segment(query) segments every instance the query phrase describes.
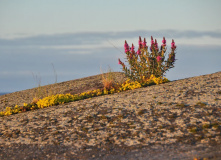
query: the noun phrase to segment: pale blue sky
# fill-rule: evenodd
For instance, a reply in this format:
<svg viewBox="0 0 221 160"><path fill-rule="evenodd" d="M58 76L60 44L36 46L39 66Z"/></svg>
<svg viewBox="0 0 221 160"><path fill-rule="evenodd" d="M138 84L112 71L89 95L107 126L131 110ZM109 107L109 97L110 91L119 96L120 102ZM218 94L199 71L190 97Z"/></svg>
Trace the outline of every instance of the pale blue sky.
<svg viewBox="0 0 221 160"><path fill-rule="evenodd" d="M96 0L18 0L0 0L0 37L9 37L26 35L47 34L68 33L72 33L90 31L126 31L141 30L157 30L166 29L185 30L210 31L220 31L221 25L220 11L221 1L217 0L153 0Z"/></svg>
<svg viewBox="0 0 221 160"><path fill-rule="evenodd" d="M174 38L177 46L177 61L174 68L169 71L166 75L170 80L178 79L221 71L221 66L220 62L221 56L221 12L220 8L221 4L221 0L112 0L0 0L0 92L12 92L26 89L36 87L36 81L33 77L33 74L41 80L41 85L46 85L54 82L55 77L51 63L53 64L56 70L58 82L84 77L101 73L100 66L105 70L109 66L115 71L121 71L121 66L118 65L118 58L124 59L123 50L124 40L127 40L129 44L134 43L137 49L138 36L146 37L148 46L150 43L150 35L154 36L160 43L164 35L167 40L168 46Z"/></svg>

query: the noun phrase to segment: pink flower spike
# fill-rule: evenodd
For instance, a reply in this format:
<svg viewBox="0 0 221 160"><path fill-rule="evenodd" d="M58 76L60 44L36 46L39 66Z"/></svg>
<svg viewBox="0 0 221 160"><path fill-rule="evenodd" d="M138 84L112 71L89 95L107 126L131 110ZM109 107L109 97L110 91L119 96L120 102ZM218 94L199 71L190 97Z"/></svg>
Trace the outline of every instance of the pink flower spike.
<svg viewBox="0 0 221 160"><path fill-rule="evenodd" d="M139 39L138 43L142 43L141 35L140 37L139 35Z"/></svg>
<svg viewBox="0 0 221 160"><path fill-rule="evenodd" d="M138 49L137 54L138 55L142 54L141 53L140 49Z"/></svg>
<svg viewBox="0 0 221 160"><path fill-rule="evenodd" d="M146 48L147 47L146 44L147 43L145 37L142 45L143 45L143 48Z"/></svg>
<svg viewBox="0 0 221 160"><path fill-rule="evenodd" d="M135 48L133 44L132 43L131 52L134 53L136 51L134 50Z"/></svg>
<svg viewBox="0 0 221 160"><path fill-rule="evenodd" d="M120 59L118 59L118 64L121 64L122 63Z"/></svg>
<svg viewBox="0 0 221 160"><path fill-rule="evenodd" d="M157 62L161 61L161 58L158 54L157 58Z"/></svg>
<svg viewBox="0 0 221 160"><path fill-rule="evenodd" d="M151 35L151 45L155 44L154 43L153 37Z"/></svg>
<svg viewBox="0 0 221 160"><path fill-rule="evenodd" d="M172 38L171 49L176 49L175 43L173 39Z"/></svg>
<svg viewBox="0 0 221 160"><path fill-rule="evenodd" d="M140 35L139 37L139 42L138 40L139 48L143 47L142 46L142 40Z"/></svg>
<svg viewBox="0 0 221 160"><path fill-rule="evenodd" d="M154 44L157 51L158 47L158 44L156 38L155 40L155 44Z"/></svg>
<svg viewBox="0 0 221 160"><path fill-rule="evenodd" d="M164 36L162 42L163 44L166 44L166 40ZM166 45L164 45L164 46L165 46Z"/></svg>
<svg viewBox="0 0 221 160"><path fill-rule="evenodd" d="M124 50L125 48L125 53L128 52L129 52L129 47L126 40L125 39Z"/></svg>
<svg viewBox="0 0 221 160"><path fill-rule="evenodd" d="M126 39L125 41L124 48L127 48L128 46Z"/></svg>

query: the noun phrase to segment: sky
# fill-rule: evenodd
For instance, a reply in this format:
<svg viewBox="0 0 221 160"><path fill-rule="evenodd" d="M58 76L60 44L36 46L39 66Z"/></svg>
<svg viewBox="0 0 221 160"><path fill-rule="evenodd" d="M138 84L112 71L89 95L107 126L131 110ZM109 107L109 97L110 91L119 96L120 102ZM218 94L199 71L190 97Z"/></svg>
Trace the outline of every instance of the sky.
<svg viewBox="0 0 221 160"><path fill-rule="evenodd" d="M138 36L147 38L147 45L150 44L150 36L152 35L160 43L164 35L169 46L173 38L177 46L176 56L177 60L174 68L169 71L166 75L170 80L174 80L221 71L221 66L219 60L221 57L221 25L220 12L221 1L215 0L187 0L183 1L179 0L157 0L153 1L145 0L113 0L109 1L99 0L40 0L36 1L22 0L0 0L0 92L13 92L27 89L35 87L40 84L44 85L95 75L107 70L109 66L114 71L121 71L121 67L116 59L125 57L123 45L126 39L131 46L132 42L137 47Z"/></svg>

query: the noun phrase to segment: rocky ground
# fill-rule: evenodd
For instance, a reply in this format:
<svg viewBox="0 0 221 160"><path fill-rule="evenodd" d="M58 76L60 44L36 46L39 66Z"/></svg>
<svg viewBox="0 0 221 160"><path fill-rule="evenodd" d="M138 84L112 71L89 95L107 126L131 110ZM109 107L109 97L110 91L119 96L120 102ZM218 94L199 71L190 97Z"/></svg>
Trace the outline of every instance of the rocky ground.
<svg viewBox="0 0 221 160"><path fill-rule="evenodd" d="M101 159L192 159L195 157L213 159L221 159L221 71L217 73L175 81L164 84L147 87L105 96L98 97L37 110L4 117L0 117L0 159Z"/></svg>

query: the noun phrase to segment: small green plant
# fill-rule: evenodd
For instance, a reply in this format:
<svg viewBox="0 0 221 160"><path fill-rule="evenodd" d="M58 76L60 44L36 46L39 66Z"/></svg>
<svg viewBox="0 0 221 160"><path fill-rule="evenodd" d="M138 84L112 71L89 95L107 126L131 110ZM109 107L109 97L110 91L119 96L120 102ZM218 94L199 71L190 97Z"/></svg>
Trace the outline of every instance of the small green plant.
<svg viewBox="0 0 221 160"><path fill-rule="evenodd" d="M124 50L125 49L126 56L129 66L128 68L120 59L118 59L118 63L124 68L122 68L127 77L134 81L139 81L137 82L143 83L148 80L149 80L151 76L153 76L157 78L163 78L165 72L174 67L175 60L175 50L176 48L174 40L172 40L171 47L171 51L169 54L167 60L166 57L166 41L165 37L163 37L162 44L159 50L158 45L156 38L154 42L152 35L151 38L150 52L148 51L148 47L146 44L146 39L142 40L140 36L138 41L139 45L137 52L135 52L135 48L133 43L131 49L125 40Z"/></svg>

